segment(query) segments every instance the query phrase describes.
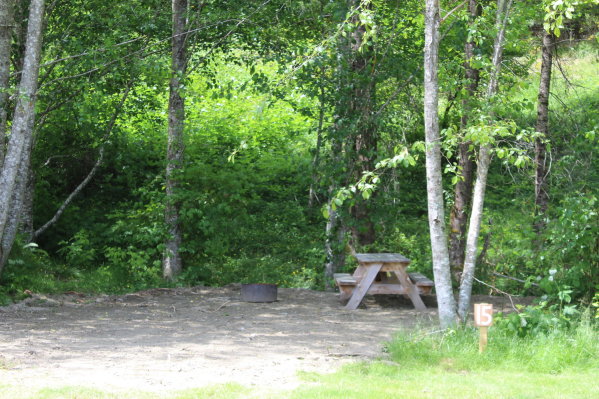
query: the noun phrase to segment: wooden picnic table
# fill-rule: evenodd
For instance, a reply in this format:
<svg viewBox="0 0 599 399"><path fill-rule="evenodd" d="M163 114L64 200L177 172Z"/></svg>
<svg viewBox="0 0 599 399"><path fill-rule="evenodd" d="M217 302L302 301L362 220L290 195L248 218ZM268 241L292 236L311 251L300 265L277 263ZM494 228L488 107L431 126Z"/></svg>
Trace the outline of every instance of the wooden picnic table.
<svg viewBox="0 0 599 399"><path fill-rule="evenodd" d="M349 310L355 310L359 305L366 294L395 294L407 296L412 302L417 310L421 311L427 309L420 296L430 294L433 284L431 280L419 273L408 273L406 269L410 263L409 259L398 253L363 253L354 255L359 264L353 275L347 274L335 274L335 279L340 291L340 297L341 301L349 299L345 307Z"/></svg>

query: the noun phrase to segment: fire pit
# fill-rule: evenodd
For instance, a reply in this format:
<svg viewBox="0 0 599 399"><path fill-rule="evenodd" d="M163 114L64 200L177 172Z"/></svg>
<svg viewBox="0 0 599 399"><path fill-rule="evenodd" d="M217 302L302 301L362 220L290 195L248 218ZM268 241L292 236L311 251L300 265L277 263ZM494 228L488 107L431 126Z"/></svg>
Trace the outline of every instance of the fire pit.
<svg viewBox="0 0 599 399"><path fill-rule="evenodd" d="M241 297L243 301L256 303L260 303L275 302L277 299L277 285L273 284L241 284Z"/></svg>

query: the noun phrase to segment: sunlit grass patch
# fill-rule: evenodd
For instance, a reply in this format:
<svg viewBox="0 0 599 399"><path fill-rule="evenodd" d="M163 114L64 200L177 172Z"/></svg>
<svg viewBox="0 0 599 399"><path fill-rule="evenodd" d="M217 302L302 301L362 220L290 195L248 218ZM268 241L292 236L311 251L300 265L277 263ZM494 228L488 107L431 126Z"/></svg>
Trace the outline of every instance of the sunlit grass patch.
<svg viewBox="0 0 599 399"><path fill-rule="evenodd" d="M384 399L388 398L417 399L453 399L458 397L462 399L499 399L503 398L532 399L591 399L599 392L599 385L596 381L596 372L589 371L578 373L569 372L556 375L541 373L506 371L501 370L480 372L437 370L416 370L380 363L373 363L343 368L341 372L320 377L317 384L309 384L292 392L288 397L307 399L327 398L362 399Z"/></svg>
<svg viewBox="0 0 599 399"><path fill-rule="evenodd" d="M235 383L229 383L227 384L217 385L209 387L196 389L192 389L180 392L172 396L173 399L197 399L201 398L212 399L230 399L245 398L249 396L251 391L250 389Z"/></svg>
<svg viewBox="0 0 599 399"><path fill-rule="evenodd" d="M195 399L199 398L206 399L229 399L246 398L250 393L250 389L237 384L231 383L181 391L160 393L151 392L147 392L139 390L125 391L120 390L115 392L100 390L95 388L85 387L76 387L70 386L54 388L33 388L21 385L0 385L0 399Z"/></svg>
<svg viewBox="0 0 599 399"><path fill-rule="evenodd" d="M533 336L519 337L504 329L490 328L487 350L482 354L478 354L478 330L473 328L461 329L456 331L403 333L398 335L387 347L392 359L403 367L418 369L426 368L471 371L503 370L508 371L521 371L545 373L557 373L567 370L576 371L580 370L599 369L599 341L597 337L597 329L588 323L582 323L575 328L569 329L558 329Z"/></svg>
<svg viewBox="0 0 599 399"><path fill-rule="evenodd" d="M559 329L535 336L519 337L503 329L490 330L487 350L481 355L478 351L478 331L470 328L453 331L421 331L400 333L387 347L391 360L350 364L333 374L321 375L306 373L301 375L306 384L288 395L292 398L313 399L318 398L369 399L400 398L404 399L423 398L499 399L503 398L532 399L587 399L599 397L599 342L596 328L589 323L583 323L573 329Z"/></svg>
<svg viewBox="0 0 599 399"><path fill-rule="evenodd" d="M140 391L126 392L110 392L88 387L69 386L61 387L33 388L22 385L0 385L0 398L5 399L85 399L159 399L157 395Z"/></svg>

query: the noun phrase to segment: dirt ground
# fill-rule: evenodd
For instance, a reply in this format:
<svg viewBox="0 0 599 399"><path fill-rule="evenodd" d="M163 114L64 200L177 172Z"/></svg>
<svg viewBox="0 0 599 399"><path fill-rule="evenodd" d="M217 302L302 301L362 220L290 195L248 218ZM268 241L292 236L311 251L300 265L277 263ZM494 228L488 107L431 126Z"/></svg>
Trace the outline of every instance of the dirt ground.
<svg viewBox="0 0 599 399"><path fill-rule="evenodd" d="M346 311L340 305L335 293L279 288L278 301L273 303L247 303L241 301L239 285L220 288L199 287L171 289L157 289L121 296L88 297L74 293L49 297L35 296L21 303L0 308L0 382L7 384L45 387L86 386L112 391L131 389L156 392L178 390L228 382L281 389L292 388L298 384L297 371L332 372L345 362L384 357L383 344L399 329L435 323L437 315L433 297L424 299L430 310L421 313L414 311L410 302L403 298L379 296L366 298L363 306L355 311ZM509 309L508 299L484 297L475 299L495 302L495 309Z"/></svg>

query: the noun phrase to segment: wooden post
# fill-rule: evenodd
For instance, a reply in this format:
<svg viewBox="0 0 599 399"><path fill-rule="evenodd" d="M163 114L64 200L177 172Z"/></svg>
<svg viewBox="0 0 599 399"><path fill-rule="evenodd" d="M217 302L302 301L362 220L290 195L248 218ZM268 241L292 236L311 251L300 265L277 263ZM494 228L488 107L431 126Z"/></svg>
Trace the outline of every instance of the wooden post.
<svg viewBox="0 0 599 399"><path fill-rule="evenodd" d="M486 348L488 339L488 327L487 327L481 326L483 327L479 327L480 336L479 337L479 353L483 353Z"/></svg>
<svg viewBox="0 0 599 399"><path fill-rule="evenodd" d="M492 325L493 321L493 304L480 303L482 304L474 304L474 316L475 326L479 327L479 353L483 353L486 348L488 339L488 327Z"/></svg>

